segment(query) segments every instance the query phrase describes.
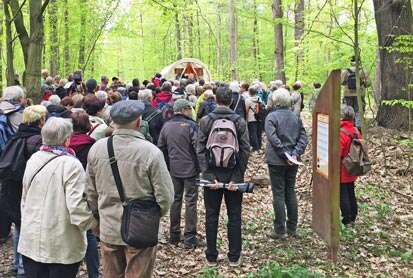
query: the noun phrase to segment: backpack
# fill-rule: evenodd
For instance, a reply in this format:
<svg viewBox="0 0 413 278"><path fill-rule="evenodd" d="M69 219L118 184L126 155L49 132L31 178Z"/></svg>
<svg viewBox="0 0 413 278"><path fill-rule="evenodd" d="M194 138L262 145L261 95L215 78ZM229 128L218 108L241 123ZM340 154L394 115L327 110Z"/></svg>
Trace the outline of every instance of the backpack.
<svg viewBox="0 0 413 278"><path fill-rule="evenodd" d="M23 178L25 168L27 162L25 150L26 143L26 139L20 138L22 139L11 139L10 142L3 151L0 156L0 180L6 180L21 181Z"/></svg>
<svg viewBox="0 0 413 278"><path fill-rule="evenodd" d="M211 113L212 112L216 109L217 105L212 101L207 101L207 103L204 109L204 113L207 114Z"/></svg>
<svg viewBox="0 0 413 278"><path fill-rule="evenodd" d="M347 70L349 74L347 78L347 85L349 90L356 90L356 75L354 71L352 71L349 67Z"/></svg>
<svg viewBox="0 0 413 278"><path fill-rule="evenodd" d="M158 103L157 109L161 110L162 112L162 109L165 105L169 104L172 98L172 96L170 96L165 100L163 101L158 98L155 98L157 105Z"/></svg>
<svg viewBox="0 0 413 278"><path fill-rule="evenodd" d="M264 122L267 115L267 112L265 103L262 101L257 101L255 105L255 109L249 108L253 110L256 121L260 122Z"/></svg>
<svg viewBox="0 0 413 278"><path fill-rule="evenodd" d="M237 114L233 114L230 118L218 118L217 114L213 113L208 113L209 117L213 120L213 122L208 138L206 146L207 151L206 154L207 162L210 168L215 168L219 167L224 168L235 168L238 159L239 147L237 133L235 123L241 117Z"/></svg>
<svg viewBox="0 0 413 278"><path fill-rule="evenodd" d="M371 169L371 162L368 156L368 150L366 141L362 139L358 139L358 132L356 131L355 135L351 136L349 132L341 127L340 131L347 135L351 139L351 143L350 147L349 152L342 160L343 163L348 173L353 176L361 176L367 174Z"/></svg>
<svg viewBox="0 0 413 278"><path fill-rule="evenodd" d="M12 114L19 110L20 108L6 114L5 115L1 109L0 111L0 155L4 149L5 149L6 145L9 140L14 134L15 133L10 122L9 117Z"/></svg>
<svg viewBox="0 0 413 278"><path fill-rule="evenodd" d="M156 117L160 114L162 113L162 112L158 110L155 110L144 119L148 124Z"/></svg>
<svg viewBox="0 0 413 278"><path fill-rule="evenodd" d="M165 121L169 121L174 115L174 113L173 104L170 103L165 103L161 109L162 116Z"/></svg>

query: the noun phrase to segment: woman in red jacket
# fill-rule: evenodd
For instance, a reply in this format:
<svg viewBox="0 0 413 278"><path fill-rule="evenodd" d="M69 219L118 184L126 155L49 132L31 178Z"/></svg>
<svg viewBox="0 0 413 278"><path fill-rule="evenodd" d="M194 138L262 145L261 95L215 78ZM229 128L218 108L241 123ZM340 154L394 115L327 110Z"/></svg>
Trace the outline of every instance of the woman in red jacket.
<svg viewBox="0 0 413 278"><path fill-rule="evenodd" d="M342 215L342 223L347 226L354 226L358 210L356 197L355 194L355 182L358 176L351 176L347 171L342 161L343 158L346 157L349 152L351 143L353 138L361 138L361 135L357 128L354 125L355 114L354 109L350 106L345 106L341 108L340 139L341 176L340 183L340 207ZM346 130L349 135L342 131Z"/></svg>

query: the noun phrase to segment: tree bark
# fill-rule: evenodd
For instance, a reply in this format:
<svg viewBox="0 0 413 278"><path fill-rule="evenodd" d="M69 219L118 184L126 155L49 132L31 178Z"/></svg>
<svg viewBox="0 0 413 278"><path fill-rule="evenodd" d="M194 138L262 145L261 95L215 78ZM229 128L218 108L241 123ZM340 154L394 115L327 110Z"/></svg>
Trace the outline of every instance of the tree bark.
<svg viewBox="0 0 413 278"><path fill-rule="evenodd" d="M8 3L11 8L14 19L14 24L19 37L19 40L21 45L25 67L27 67L28 61L28 51L30 43L30 39L24 23L23 15L21 11L20 5L18 0L7 0Z"/></svg>
<svg viewBox="0 0 413 278"><path fill-rule="evenodd" d="M254 64L255 62L254 71L254 76L259 76L261 80L260 68L259 51L259 45L258 28L257 9L257 5L256 0L254 0L253 3L253 50Z"/></svg>
<svg viewBox="0 0 413 278"><path fill-rule="evenodd" d="M274 0L273 5L272 3L273 19L275 20L274 27L274 38L275 52L274 50L275 58L275 78L281 80L285 83L286 79L285 76L284 65L283 32L283 28L282 21L283 17L282 4L282 0Z"/></svg>
<svg viewBox="0 0 413 278"><path fill-rule="evenodd" d="M238 80L237 63L237 26L236 17L234 9L234 0L228 0L229 16L229 30L230 52L230 65L231 79L234 80Z"/></svg>
<svg viewBox="0 0 413 278"><path fill-rule="evenodd" d="M216 71L218 75L218 76L222 77L221 73L222 67L222 39L221 34L222 36L221 27L222 24L221 19L221 5L220 0L218 0L217 7L217 13L216 11L217 19L216 17L217 23L217 40L216 59Z"/></svg>
<svg viewBox="0 0 413 278"><path fill-rule="evenodd" d="M181 33L180 26L179 17L178 8L176 4L174 4L175 10L176 8L175 15L175 20L176 38L176 48L177 52L176 56L177 60L182 59L183 56L182 55Z"/></svg>
<svg viewBox="0 0 413 278"><path fill-rule="evenodd" d="M391 100L398 99L411 100L412 89L407 86L413 79L413 73L406 69L406 65L397 61L412 57L411 53L403 53L396 51L390 51L395 39L401 35L411 35L413 31L413 25L412 6L410 0L373 0L378 37L380 57L381 81L381 100ZM409 109L401 105L380 105L376 119L379 125L387 128L398 129L398 128L409 129L410 121Z"/></svg>
<svg viewBox="0 0 413 278"><path fill-rule="evenodd" d="M199 13L198 9L196 14L197 24L197 38L198 50L197 48L198 52L198 57L201 61L202 60L201 45L201 28L199 20Z"/></svg>
<svg viewBox="0 0 413 278"><path fill-rule="evenodd" d="M50 72L51 76L54 76L59 73L59 60L60 54L59 56L58 31L58 16L57 18L58 10L58 4L56 0L50 0L50 5L48 9L49 10L50 32Z"/></svg>
<svg viewBox="0 0 413 278"><path fill-rule="evenodd" d="M2 13L0 13L0 95L2 95L3 81L3 62L2 64L3 58L3 43L2 45L3 39L3 25L5 20ZM0 11L3 7L3 2L0 2L0 7L1 5ZM4 6L6 6L5 4Z"/></svg>
<svg viewBox="0 0 413 278"><path fill-rule="evenodd" d="M68 0L64 0L64 66L65 76L66 76L71 72L70 57L70 50L69 46L70 42L69 37L69 15L68 4Z"/></svg>
<svg viewBox="0 0 413 278"><path fill-rule="evenodd" d="M5 16L5 20L6 42L6 62L7 60L6 69L6 80L7 86L9 86L13 85L14 77L14 63L13 56L14 50L13 52L12 31L12 26L11 17L8 5L9 0L4 0L3 3L3 7Z"/></svg>
<svg viewBox="0 0 413 278"><path fill-rule="evenodd" d="M85 64L85 33L82 31L80 31L79 49L78 64L78 68L82 70ZM84 29L86 24L86 15L83 13L85 12L81 12L80 15L80 23L81 29ZM83 11L86 9L87 4L87 0L80 0L80 6L82 10Z"/></svg>
<svg viewBox="0 0 413 278"><path fill-rule="evenodd" d="M295 10L295 25L294 34L296 50L296 67L295 80L297 80L300 72L299 72L300 67L302 64L304 59L302 43L302 39L304 32L304 0L297 0Z"/></svg>

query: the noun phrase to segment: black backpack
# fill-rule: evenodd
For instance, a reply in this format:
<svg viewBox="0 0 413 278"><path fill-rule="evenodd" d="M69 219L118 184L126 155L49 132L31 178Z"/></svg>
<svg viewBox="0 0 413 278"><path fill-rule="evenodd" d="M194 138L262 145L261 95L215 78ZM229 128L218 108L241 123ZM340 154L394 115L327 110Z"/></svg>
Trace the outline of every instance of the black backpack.
<svg viewBox="0 0 413 278"><path fill-rule="evenodd" d="M356 73L349 68L347 70L349 74L348 73L347 80L347 86L349 90L356 90Z"/></svg>
<svg viewBox="0 0 413 278"><path fill-rule="evenodd" d="M255 116L256 121L260 122L264 122L267 115L267 112L265 103L263 101L259 100L259 101L255 103L255 106L253 110L252 108L250 106L250 109L252 109L254 113L254 118Z"/></svg>

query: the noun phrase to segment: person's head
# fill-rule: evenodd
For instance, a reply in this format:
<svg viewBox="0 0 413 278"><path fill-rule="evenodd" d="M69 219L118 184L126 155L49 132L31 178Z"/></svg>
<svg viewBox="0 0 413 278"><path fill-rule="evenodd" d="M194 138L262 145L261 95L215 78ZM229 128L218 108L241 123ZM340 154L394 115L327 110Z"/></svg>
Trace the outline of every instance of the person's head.
<svg viewBox="0 0 413 278"><path fill-rule="evenodd" d="M51 76L47 76L49 77L46 77L45 82L45 84L50 85L54 84L53 83L53 78Z"/></svg>
<svg viewBox="0 0 413 278"><path fill-rule="evenodd" d="M353 108L353 107L345 105L341 107L341 114L340 116L341 120L345 120L354 121L355 117L355 112Z"/></svg>
<svg viewBox="0 0 413 278"><path fill-rule="evenodd" d="M18 102L22 104L25 102L25 93L23 89L19 86L9 86L4 89L2 96L3 100L8 101L13 101Z"/></svg>
<svg viewBox="0 0 413 278"><path fill-rule="evenodd" d="M84 107L85 110L88 115L92 116L96 116L102 113L105 103L104 101L97 98L98 97L93 96L85 100Z"/></svg>
<svg viewBox="0 0 413 278"><path fill-rule="evenodd" d="M74 104L74 108L82 108L84 103L84 96L80 94L77 94L72 97L72 99Z"/></svg>
<svg viewBox="0 0 413 278"><path fill-rule="evenodd" d="M15 73L14 76L14 80L18 80L17 81L21 78L20 77L18 73Z"/></svg>
<svg viewBox="0 0 413 278"><path fill-rule="evenodd" d="M353 66L357 65L356 64L356 59L354 55L353 55L350 60L350 64Z"/></svg>
<svg viewBox="0 0 413 278"><path fill-rule="evenodd" d="M72 98L70 97L65 97L61 100L60 104L68 110L71 110L72 107L74 107L74 102Z"/></svg>
<svg viewBox="0 0 413 278"><path fill-rule="evenodd" d="M99 91L95 93L95 95L97 98L102 100L106 102L108 98L108 94L104 91Z"/></svg>
<svg viewBox="0 0 413 278"><path fill-rule="evenodd" d="M224 87L220 87L217 89L216 96L216 101L218 105L229 106L231 106L230 105L232 101L232 90L228 88Z"/></svg>
<svg viewBox="0 0 413 278"><path fill-rule="evenodd" d="M43 79L46 79L49 75L49 71L47 69L43 69L42 71L42 75Z"/></svg>
<svg viewBox="0 0 413 278"><path fill-rule="evenodd" d="M77 71L73 73L73 80L76 84L80 84L82 81L82 73L79 71Z"/></svg>
<svg viewBox="0 0 413 278"><path fill-rule="evenodd" d="M125 87L118 87L117 90L118 94L119 92L121 96L125 96L127 93L127 91Z"/></svg>
<svg viewBox="0 0 413 278"><path fill-rule="evenodd" d="M138 98L143 102L150 102L152 99L152 91L149 89L143 89L145 90L140 90L138 94Z"/></svg>
<svg viewBox="0 0 413 278"><path fill-rule="evenodd" d="M199 83L200 86L204 86L205 84L205 80L203 79L199 79L198 83Z"/></svg>
<svg viewBox="0 0 413 278"><path fill-rule="evenodd" d="M34 105L32 106L26 107L24 111L23 112L22 123L30 125L33 125L41 127L44 125L46 118L48 112L46 107L42 105Z"/></svg>
<svg viewBox="0 0 413 278"><path fill-rule="evenodd" d="M249 85L249 84L244 82L244 84L243 82L240 86L240 90L241 92L245 92L248 91Z"/></svg>
<svg viewBox="0 0 413 278"><path fill-rule="evenodd" d="M313 86L316 90L317 89L321 88L321 84L316 82L313 82Z"/></svg>
<svg viewBox="0 0 413 278"><path fill-rule="evenodd" d="M280 80L274 80L276 81L271 81L269 87L270 90L273 91L278 90L276 89L282 88L283 84L284 83Z"/></svg>
<svg viewBox="0 0 413 278"><path fill-rule="evenodd" d="M66 119L58 117L50 117L46 122L42 128L41 132L43 144L47 145L58 146L63 146L68 147L70 143L70 139L73 133L73 127L71 119Z"/></svg>
<svg viewBox="0 0 413 278"><path fill-rule="evenodd" d="M120 79L116 77L112 77L112 83L117 83L119 80Z"/></svg>
<svg viewBox="0 0 413 278"><path fill-rule="evenodd" d="M187 79L183 78L180 80L180 87L184 88L187 84L188 83Z"/></svg>
<svg viewBox="0 0 413 278"><path fill-rule="evenodd" d="M234 81L230 83L229 88L233 93L239 93L240 89L240 87L238 81Z"/></svg>
<svg viewBox="0 0 413 278"><path fill-rule="evenodd" d="M118 102L122 100L122 97L120 93L118 92L112 92L114 93L110 94L109 99L110 104L113 104Z"/></svg>
<svg viewBox="0 0 413 278"><path fill-rule="evenodd" d="M86 83L87 92L90 93L95 93L98 88L98 85L96 80L94 79L89 79Z"/></svg>
<svg viewBox="0 0 413 278"><path fill-rule="evenodd" d="M71 114L71 117L73 125L73 131L76 133L85 134L89 132L91 128L91 124L89 118L89 116L84 112L75 112Z"/></svg>
<svg viewBox="0 0 413 278"><path fill-rule="evenodd" d="M173 106L174 112L178 114L182 114L189 117L191 115L192 111L191 105L189 101L185 99L179 99L175 101Z"/></svg>
<svg viewBox="0 0 413 278"><path fill-rule="evenodd" d="M249 96L254 97L252 96L256 96L257 91L255 87L249 87L248 90Z"/></svg>
<svg viewBox="0 0 413 278"><path fill-rule="evenodd" d="M287 107L291 106L291 97L289 91L283 88L280 88L273 92L272 96L274 105L276 106Z"/></svg>
<svg viewBox="0 0 413 278"><path fill-rule="evenodd" d="M61 100L59 96L57 95L51 95L48 100L51 104L59 106L61 106Z"/></svg>
<svg viewBox="0 0 413 278"><path fill-rule="evenodd" d="M192 81L196 78L195 77L193 73L189 73L188 75L188 79Z"/></svg>
<svg viewBox="0 0 413 278"><path fill-rule="evenodd" d="M61 79L61 76L59 75L55 75L54 79L54 83L56 84L60 84L59 83Z"/></svg>
<svg viewBox="0 0 413 278"><path fill-rule="evenodd" d="M120 129L132 129L136 130L140 128L141 116L143 114L145 106L143 102L138 100L126 100L124 101L118 102L113 105L110 111L110 115L113 122L115 128Z"/></svg>
<svg viewBox="0 0 413 278"><path fill-rule="evenodd" d="M140 85L139 79L137 78L136 78L132 80L132 85L135 87L139 87Z"/></svg>
<svg viewBox="0 0 413 278"><path fill-rule="evenodd" d="M161 90L164 91L166 91L171 92L172 86L170 82L167 81L163 83L162 86Z"/></svg>
<svg viewBox="0 0 413 278"><path fill-rule="evenodd" d="M213 97L214 95L212 90L206 90L203 95L205 101L209 99L207 98Z"/></svg>
<svg viewBox="0 0 413 278"><path fill-rule="evenodd" d="M191 84L190 84L186 86L185 90L188 95L195 95L196 91L196 89L195 85Z"/></svg>
<svg viewBox="0 0 413 278"><path fill-rule="evenodd" d="M132 91L128 93L128 96L129 100L138 100L138 93L136 91Z"/></svg>
<svg viewBox="0 0 413 278"><path fill-rule="evenodd" d="M108 76L104 75L102 76L101 77L101 82L105 84L108 84L109 80Z"/></svg>
<svg viewBox="0 0 413 278"><path fill-rule="evenodd" d="M150 83L149 80L144 80L142 83L143 86L146 87L148 87L146 86Z"/></svg>
<svg viewBox="0 0 413 278"><path fill-rule="evenodd" d="M68 82L67 79L60 79L58 86L62 88L64 88L64 87L67 83Z"/></svg>

